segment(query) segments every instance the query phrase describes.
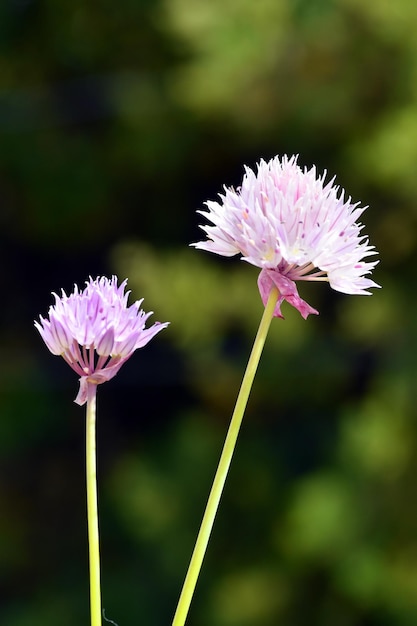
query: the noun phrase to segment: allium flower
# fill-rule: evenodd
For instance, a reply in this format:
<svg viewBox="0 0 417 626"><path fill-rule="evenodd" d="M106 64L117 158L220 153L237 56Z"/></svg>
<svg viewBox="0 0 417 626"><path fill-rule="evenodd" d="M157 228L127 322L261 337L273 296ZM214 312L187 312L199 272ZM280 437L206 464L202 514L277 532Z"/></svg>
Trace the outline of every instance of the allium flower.
<svg viewBox="0 0 417 626"><path fill-rule="evenodd" d="M297 165L297 156L284 156L281 161L277 156L268 162L260 160L257 173L246 167L242 185L239 189L225 188L225 194L220 194L221 202L209 201L205 203L209 210L200 212L214 225L200 226L207 233L207 240L192 245L199 248L225 256L242 255L242 259L262 269L258 279L258 284L264 305L273 286L277 287L280 295L273 316L282 317L280 309L282 301L286 300L296 308L304 318L317 311L299 297L295 281L328 281L333 289L348 294L369 294L367 289L380 286L367 277L378 261L364 262L364 258L377 254L361 233L363 226L356 221L365 209L345 198L345 192L333 184L334 179L325 184L326 171L321 177L317 176L315 167L303 170Z"/></svg>
<svg viewBox="0 0 417 626"><path fill-rule="evenodd" d="M100 384L113 378L135 350L144 346L161 330L169 324L155 322L150 328L145 328L145 323L153 312L146 313L140 309L143 299L135 302L130 306L126 306L130 291L125 293L126 280L118 287L117 277L113 276L111 280L104 277L88 280L84 290L80 292L76 284L73 292L68 297L63 290L61 298L54 293L55 305L50 307L47 320L40 316L40 322L35 321L35 325L52 354L61 355L64 359L80 377L80 388L75 402L82 406L86 402L88 384Z"/></svg>

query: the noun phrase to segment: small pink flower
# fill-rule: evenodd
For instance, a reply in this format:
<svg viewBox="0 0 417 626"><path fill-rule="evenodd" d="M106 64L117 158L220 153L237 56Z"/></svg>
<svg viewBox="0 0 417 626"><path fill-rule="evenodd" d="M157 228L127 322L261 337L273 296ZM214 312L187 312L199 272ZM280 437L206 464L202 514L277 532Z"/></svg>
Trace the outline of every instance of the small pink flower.
<svg viewBox="0 0 417 626"><path fill-rule="evenodd" d="M200 227L207 233L207 240L193 244L197 248L202 249L225 256L242 255L242 259L262 269L257 282L264 305L274 284L278 289L280 294L273 316L282 317L280 308L284 299L293 305L305 319L310 313L319 313L299 297L295 281L328 281L333 289L348 294L371 294L367 289L380 286L367 277L379 261L364 262L364 258L377 254L361 231L363 227L357 220L366 207L359 207L359 203L352 204L350 197L345 201L345 192L334 185L334 179L325 184L326 171L321 177L317 176L315 167L303 170L297 164L297 156L284 156L281 161L277 156L268 162L261 160L257 167L257 174L246 166L242 186L236 190L224 187L226 193L220 194L221 202L209 201L205 203L209 211L198 211L213 224Z"/></svg>
<svg viewBox="0 0 417 626"><path fill-rule="evenodd" d="M118 286L117 277L113 276L111 280L104 277L88 280L84 290L80 292L76 284L73 292L68 297L63 290L61 298L54 293L55 305L50 307L47 320L40 316L40 323L35 320L35 325L52 354L61 355L64 359L80 377L80 388L75 402L80 405L86 403L88 384L100 384L113 378L135 350L144 346L161 330L169 324L155 322L150 328L145 328L145 322L153 312L146 313L140 309L143 299L127 306L129 292L124 293L127 281Z"/></svg>

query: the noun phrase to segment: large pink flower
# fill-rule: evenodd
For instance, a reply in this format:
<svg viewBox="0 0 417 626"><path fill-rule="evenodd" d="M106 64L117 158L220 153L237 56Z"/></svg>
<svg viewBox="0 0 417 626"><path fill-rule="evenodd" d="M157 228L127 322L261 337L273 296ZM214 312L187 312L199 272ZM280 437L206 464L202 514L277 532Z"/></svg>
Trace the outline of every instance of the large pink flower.
<svg viewBox="0 0 417 626"><path fill-rule="evenodd" d="M325 184L326 171L321 177L317 176L315 167L303 170L297 165L297 156L284 156L281 161L277 156L268 162L261 160L257 167L257 174L246 166L242 185L239 189L225 188L225 194L220 194L221 202L209 201L205 203L209 211L200 211L213 225L200 226L207 233L207 240L192 245L196 247L225 256L242 255L242 259L262 269L258 279L258 284L264 305L274 284L278 289L280 295L274 312L275 316L282 317L280 306L285 299L299 311L304 318L317 311L300 298L294 281L301 280L328 281L332 289L349 294L369 294L368 288L380 286L367 277L378 261L367 262L362 259L376 254L367 237L361 234L362 226L356 221L365 209L345 198L345 192L333 184L334 179Z"/></svg>
<svg viewBox="0 0 417 626"><path fill-rule="evenodd" d="M40 323L35 320L35 325L52 354L61 355L64 359L80 377L80 389L75 402L81 405L86 402L88 384L100 384L113 378L135 350L145 345L161 330L169 323L155 323L147 329L144 324L153 312L146 313L140 309L143 300L134 302L131 306L127 306L129 292L124 292L127 281L118 286L117 277L113 276L111 280L104 277L88 280L84 290L80 292L76 284L73 292L68 297L63 290L61 298L54 293L55 305L50 307L47 320L40 316Z"/></svg>

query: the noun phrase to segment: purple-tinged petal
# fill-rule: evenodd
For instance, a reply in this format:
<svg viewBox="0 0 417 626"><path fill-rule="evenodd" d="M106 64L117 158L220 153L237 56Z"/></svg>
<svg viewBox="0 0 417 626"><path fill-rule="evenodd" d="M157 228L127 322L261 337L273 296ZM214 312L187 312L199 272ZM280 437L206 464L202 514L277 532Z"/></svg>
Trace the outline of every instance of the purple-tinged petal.
<svg viewBox="0 0 417 626"><path fill-rule="evenodd" d="M47 324L49 324L41 315L40 318L41 323L40 323L36 320L34 321L34 325L40 334L43 340L47 346L50 351L53 352L49 344L49 335L47 329Z"/></svg>
<svg viewBox="0 0 417 626"><path fill-rule="evenodd" d="M137 341L135 349L143 347L158 333L169 325L169 322L164 323L156 322L150 328L144 329L140 336L138 341Z"/></svg>
<svg viewBox="0 0 417 626"><path fill-rule="evenodd" d="M140 335L140 331L136 331L128 336L124 341L118 342L115 346L114 354L120 357L125 358L129 356L133 353L137 346L137 342Z"/></svg>
<svg viewBox="0 0 417 626"><path fill-rule="evenodd" d="M59 342L52 328L50 321L40 317L41 323L35 322L35 326L41 335L41 336L51 353L55 355L61 355L63 351L62 347Z"/></svg>
<svg viewBox="0 0 417 626"><path fill-rule="evenodd" d="M106 330L106 331L102 337L98 341L96 344L96 351L99 356L109 356L112 354L114 346L114 329L111 327Z"/></svg>
<svg viewBox="0 0 417 626"><path fill-rule="evenodd" d="M56 341L56 345L61 347L60 354L64 352L69 346L71 342L71 339L63 323L62 323L56 318L51 314L50 316L51 332L54 337Z"/></svg>

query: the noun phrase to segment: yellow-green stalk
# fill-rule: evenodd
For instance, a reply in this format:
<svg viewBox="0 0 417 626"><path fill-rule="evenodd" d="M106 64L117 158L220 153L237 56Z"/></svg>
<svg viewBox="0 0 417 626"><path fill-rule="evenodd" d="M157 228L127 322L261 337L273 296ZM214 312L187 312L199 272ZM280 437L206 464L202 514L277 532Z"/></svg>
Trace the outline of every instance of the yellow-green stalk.
<svg viewBox="0 0 417 626"><path fill-rule="evenodd" d="M205 511L187 573L172 624L176 626L184 626L190 605L204 557L225 482L232 458L235 446L252 385L273 315L278 296L278 290L274 287L271 291L258 330L242 382L226 438Z"/></svg>
<svg viewBox="0 0 417 626"><path fill-rule="evenodd" d="M96 465L96 392L97 386L92 383L88 383L88 389L86 423L86 475L87 497L88 536L89 552L90 590L90 602L91 626L101 626L102 622L101 601L100 572L99 533L98 522L97 486Z"/></svg>

